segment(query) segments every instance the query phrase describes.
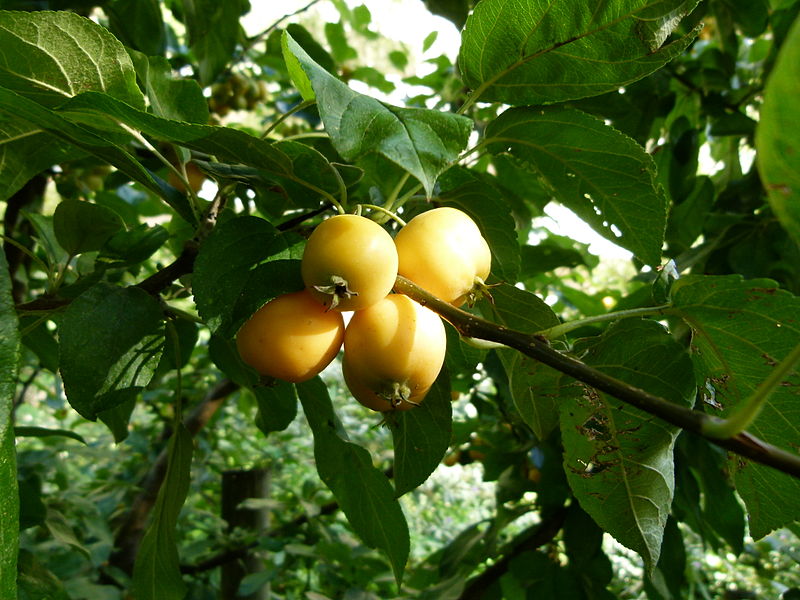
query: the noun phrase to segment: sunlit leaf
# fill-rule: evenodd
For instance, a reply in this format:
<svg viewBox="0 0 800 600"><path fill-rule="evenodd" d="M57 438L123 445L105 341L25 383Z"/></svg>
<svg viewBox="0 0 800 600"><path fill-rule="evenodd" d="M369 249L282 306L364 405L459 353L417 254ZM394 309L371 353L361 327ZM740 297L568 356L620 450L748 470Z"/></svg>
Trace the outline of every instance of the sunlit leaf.
<svg viewBox="0 0 800 600"><path fill-rule="evenodd" d="M321 118L335 148L345 160L352 161L371 153L377 153L405 169L422 183L427 194L431 196L436 178L453 163L466 144L473 123L468 119L454 114L425 109L412 109L388 105L356 92L321 68L288 34L284 34L285 43L289 51L299 62L315 93Z"/></svg>
<svg viewBox="0 0 800 600"><path fill-rule="evenodd" d="M768 194L770 205L783 226L800 245L800 124L796 118L800 107L800 21L796 21L785 41L766 86L756 137L758 168Z"/></svg>
<svg viewBox="0 0 800 600"><path fill-rule="evenodd" d="M647 75L682 53L694 39L696 32L673 41L666 42L680 19L694 8L698 0L599 0L591 4L591 11L586 5L552 0L482 0L465 24L458 62L464 80L480 100L502 102L514 105L546 104L597 95L617 89Z"/></svg>
<svg viewBox="0 0 800 600"><path fill-rule="evenodd" d="M549 186L554 197L592 226L594 230L616 244L629 250L647 264L660 265L661 252L667 217L667 201L662 189L657 185L655 164L650 156L636 142L591 115L571 109L549 108L545 109L512 109L505 112L487 127L485 142L493 153L508 153L523 161L527 169L539 175Z"/></svg>
<svg viewBox="0 0 800 600"><path fill-rule="evenodd" d="M70 11L47 11L25 12L0 11L0 85L49 107L55 106L74 96L87 91L100 91L137 108L144 108L143 96L137 86L134 69L123 45L103 27Z"/></svg>

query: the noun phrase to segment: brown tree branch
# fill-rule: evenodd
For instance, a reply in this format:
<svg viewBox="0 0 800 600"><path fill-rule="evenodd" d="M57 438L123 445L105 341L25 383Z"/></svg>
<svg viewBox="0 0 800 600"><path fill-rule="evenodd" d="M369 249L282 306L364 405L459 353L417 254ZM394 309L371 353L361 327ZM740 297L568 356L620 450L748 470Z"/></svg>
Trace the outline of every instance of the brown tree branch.
<svg viewBox="0 0 800 600"><path fill-rule="evenodd" d="M704 413L675 404L595 369L553 348L545 341L534 335L510 329L491 322L457 308L435 297L404 277L398 276L394 290L406 295L439 314L454 326L463 336L495 342L512 348L575 379L687 431L699 435L732 452L800 479L800 455L793 454L766 442L746 432L740 433L727 439L712 439L703 435L703 424L712 418Z"/></svg>
<svg viewBox="0 0 800 600"><path fill-rule="evenodd" d="M500 559L496 561L482 572L468 581L458 600L481 600L488 589L508 571L510 563L514 558L527 551L534 550L551 542L562 528L568 512L566 507L561 507L550 515L540 523L532 526L519 534L512 540Z"/></svg>

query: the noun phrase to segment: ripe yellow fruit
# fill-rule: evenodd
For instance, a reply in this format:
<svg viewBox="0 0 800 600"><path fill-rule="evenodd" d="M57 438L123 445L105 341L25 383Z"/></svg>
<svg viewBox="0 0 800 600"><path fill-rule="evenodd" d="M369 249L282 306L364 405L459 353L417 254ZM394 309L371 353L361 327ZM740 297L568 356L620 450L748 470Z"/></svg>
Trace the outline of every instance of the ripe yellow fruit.
<svg viewBox="0 0 800 600"><path fill-rule="evenodd" d="M341 313L329 311L304 290L280 296L261 307L240 329L236 338L237 348L243 361L262 374L295 383L305 381L317 375L333 360L343 343L345 326Z"/></svg>
<svg viewBox="0 0 800 600"><path fill-rule="evenodd" d="M351 393L362 404L376 411L406 410L420 403L437 377L443 365L446 349L446 334L441 318L436 314L403 295L392 294L367 309L355 313L347 326L344 343L343 374Z"/></svg>
<svg viewBox="0 0 800 600"><path fill-rule="evenodd" d="M301 264L301 271L304 283L312 295L328 308L340 311L354 311L364 309L374 304L389 294L396 280L398 264L397 250L391 237L380 225L365 217L354 215L337 215L326 220L316 227L307 241Z"/></svg>
<svg viewBox="0 0 800 600"><path fill-rule="evenodd" d="M395 239L399 260L398 272L435 296L458 307L476 294L489 274L491 266L491 252L477 225L466 213L452 207L442 207L423 212L412 219L398 233Z"/></svg>

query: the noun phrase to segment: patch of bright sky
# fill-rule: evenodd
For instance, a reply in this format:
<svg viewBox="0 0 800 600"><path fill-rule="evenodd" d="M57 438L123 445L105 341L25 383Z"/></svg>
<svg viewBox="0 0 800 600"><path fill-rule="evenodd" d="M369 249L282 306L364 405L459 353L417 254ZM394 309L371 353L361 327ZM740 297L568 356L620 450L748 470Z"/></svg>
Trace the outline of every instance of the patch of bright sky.
<svg viewBox="0 0 800 600"><path fill-rule="evenodd" d="M431 14L420 0L346 0L349 7L365 4L372 14L372 29L389 39L403 42L409 51L409 60L418 74L424 75L434 67L424 64L425 60L444 54L455 62L460 45L460 33L449 20ZM566 207L556 203L550 203L545 210L546 216L536 220L534 225L542 226L555 233L589 245L589 251L601 257L627 260L631 258L631 253L602 237ZM252 0L250 13L241 20L248 35L258 34L283 16L299 10L308 4L308 0L288 0L278 3L265 0ZM405 98L417 92L394 76L392 80L398 87L393 94L385 95L356 81L351 81L350 85L358 91L401 106ZM307 19L311 14L316 15L324 22L336 22L341 18L333 2L323 0L312 7L308 12L286 20L282 25ZM437 37L431 48L422 54L423 41L433 31L437 31Z"/></svg>

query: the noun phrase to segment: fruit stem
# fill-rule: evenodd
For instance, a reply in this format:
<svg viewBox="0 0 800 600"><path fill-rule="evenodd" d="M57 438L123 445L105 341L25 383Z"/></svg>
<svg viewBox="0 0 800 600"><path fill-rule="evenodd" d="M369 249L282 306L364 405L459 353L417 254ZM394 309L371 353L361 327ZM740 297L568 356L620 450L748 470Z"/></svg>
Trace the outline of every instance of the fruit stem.
<svg viewBox="0 0 800 600"><path fill-rule="evenodd" d="M315 104L317 100L308 100L301 102L282 114L274 120L272 124L259 136L264 139L278 126L285 120L292 115L305 109Z"/></svg>
<svg viewBox="0 0 800 600"><path fill-rule="evenodd" d="M662 316L670 313L672 308L670 304L666 304L654 307L648 307L616 311L563 323L543 330L538 331L535 335L544 337L548 339L553 339L561 336L569 332L591 324L605 322L634 317L653 316Z"/></svg>
<svg viewBox="0 0 800 600"><path fill-rule="evenodd" d="M393 212L387 208L371 204L360 204L357 206L364 208L381 212L385 214L398 223L402 228L406 225L405 221Z"/></svg>
<svg viewBox="0 0 800 600"><path fill-rule="evenodd" d="M708 437L715 439L728 439L746 430L753 422L760 412L766 401L773 392L793 370L796 365L800 360L800 344L798 344L771 372L759 385L753 393L735 413L726 418L712 418L703 423L702 433Z"/></svg>
<svg viewBox="0 0 800 600"><path fill-rule="evenodd" d="M410 177L410 173L406 172L401 178L389 195L383 206L388 210L392 209L400 194L400 193Z"/></svg>

